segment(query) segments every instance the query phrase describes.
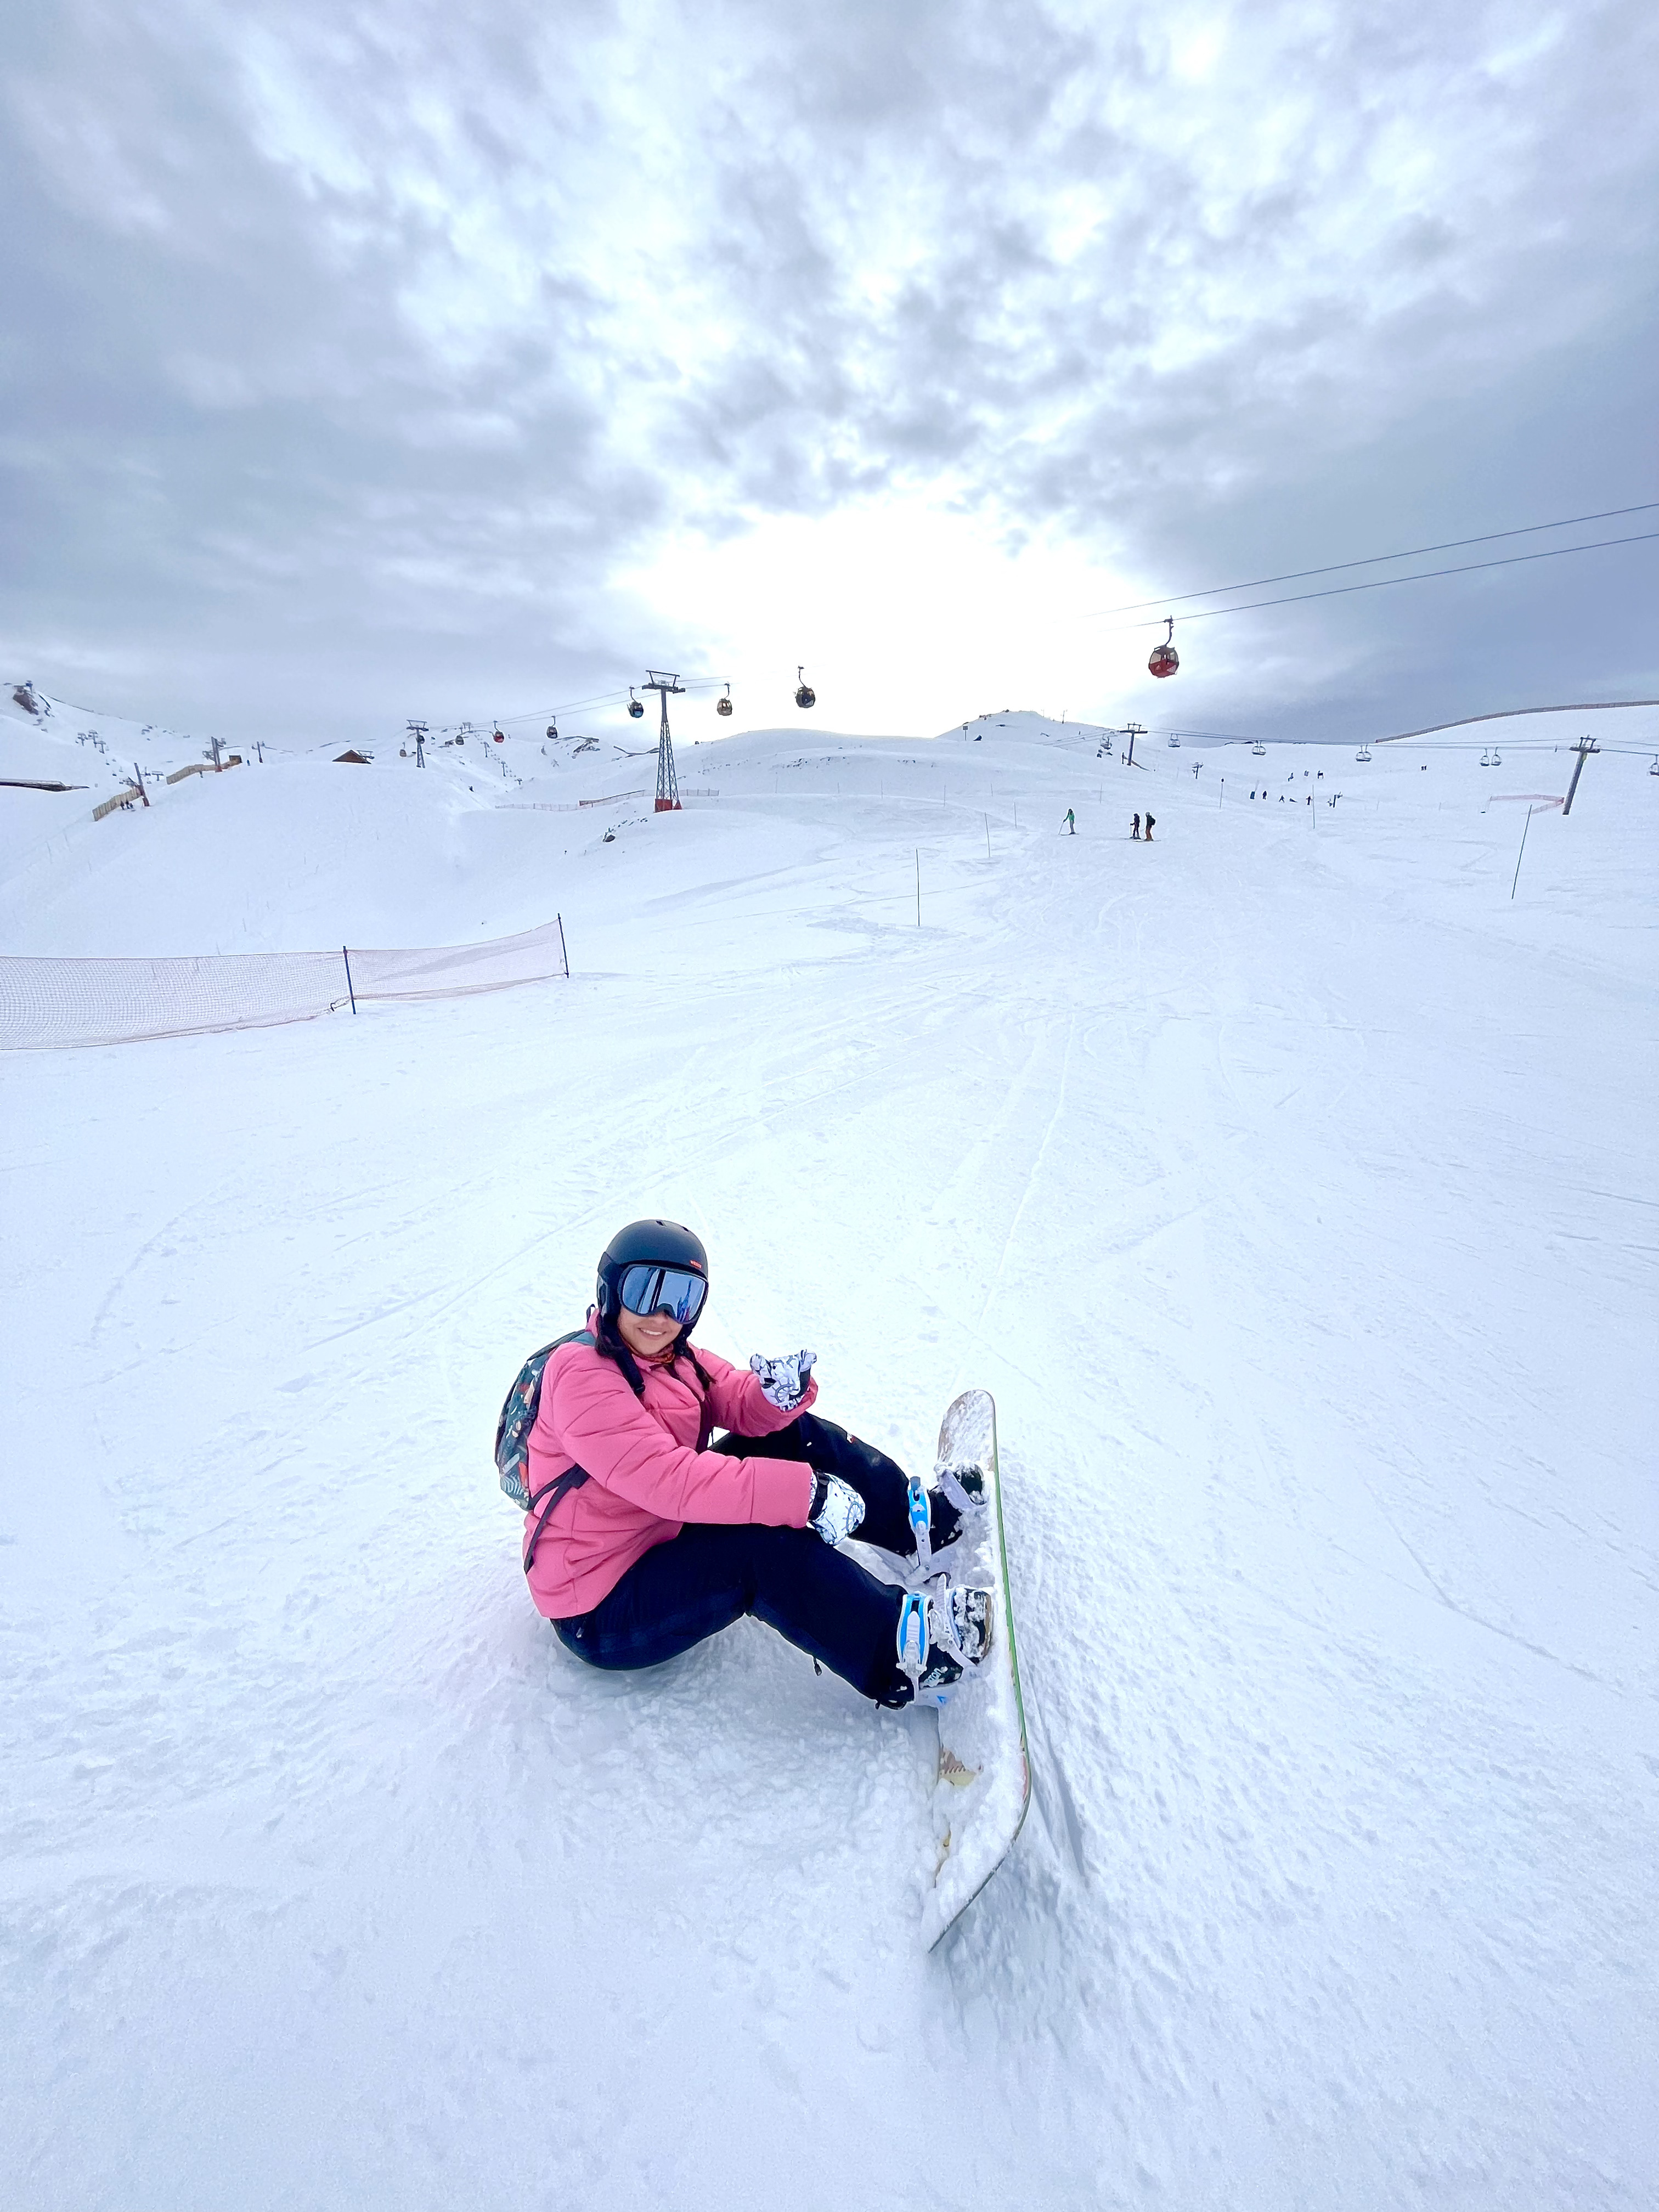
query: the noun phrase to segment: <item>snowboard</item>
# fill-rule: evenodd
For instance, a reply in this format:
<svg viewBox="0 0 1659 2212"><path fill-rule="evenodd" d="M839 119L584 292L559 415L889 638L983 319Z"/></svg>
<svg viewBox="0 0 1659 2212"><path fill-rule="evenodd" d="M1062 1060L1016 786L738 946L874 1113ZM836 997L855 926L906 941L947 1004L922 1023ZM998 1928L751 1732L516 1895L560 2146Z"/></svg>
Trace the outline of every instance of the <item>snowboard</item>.
<svg viewBox="0 0 1659 2212"><path fill-rule="evenodd" d="M937 1458L940 1463L978 1465L985 1475L987 1510L975 1513L951 1555L952 1579L989 1588L995 1592L996 1639L987 1660L938 1711L938 1767L931 1802L938 1857L935 1876L924 1904L921 1930L927 1948L934 1947L989 1881L1012 1847L1024 1823L1030 1798L1030 1762L1007 1567L994 1403L990 1393L975 1389L959 1395L945 1413L939 1432Z"/></svg>

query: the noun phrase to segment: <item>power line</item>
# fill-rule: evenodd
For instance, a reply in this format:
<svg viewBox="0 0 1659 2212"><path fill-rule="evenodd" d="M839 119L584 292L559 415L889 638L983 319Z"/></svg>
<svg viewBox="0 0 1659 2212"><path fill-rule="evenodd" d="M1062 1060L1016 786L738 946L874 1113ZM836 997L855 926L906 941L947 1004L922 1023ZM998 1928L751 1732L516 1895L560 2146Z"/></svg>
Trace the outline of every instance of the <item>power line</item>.
<svg viewBox="0 0 1659 2212"><path fill-rule="evenodd" d="M1240 606L1200 611L1180 618L1188 623L1248 611L1255 611L1334 596L1340 596L1439 577L1529 562L1659 538L1659 531L1581 545L1559 548L1527 555L1508 556L1398 577L1376 580L1302 594L1286 595L1271 601L1248 603ZM1120 634L1156 627L1160 617L1137 624L1121 625L1103 635Z"/></svg>
<svg viewBox="0 0 1659 2212"><path fill-rule="evenodd" d="M1187 593L1141 601L1097 611L1089 618L1101 617L1154 605L1169 606L1201 597L1218 596L1237 590L1263 587L1283 580L1298 580L1313 576L1393 560L1414 557L1522 534L1528 534L1652 510L1659 502L1644 502L1627 507L1536 524L1380 556L1370 556Z"/></svg>

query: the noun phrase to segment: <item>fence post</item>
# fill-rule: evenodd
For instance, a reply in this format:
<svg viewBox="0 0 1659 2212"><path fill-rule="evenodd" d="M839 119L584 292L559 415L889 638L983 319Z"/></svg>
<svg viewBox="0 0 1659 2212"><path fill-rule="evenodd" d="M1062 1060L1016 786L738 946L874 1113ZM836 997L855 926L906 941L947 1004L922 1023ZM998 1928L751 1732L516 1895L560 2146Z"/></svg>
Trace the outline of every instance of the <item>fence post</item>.
<svg viewBox="0 0 1659 2212"><path fill-rule="evenodd" d="M556 913L556 921L558 927L561 943L562 959L566 980L569 980L570 975L568 956L568 950L562 929L562 915Z"/></svg>
<svg viewBox="0 0 1659 2212"><path fill-rule="evenodd" d="M351 1009L355 1016L356 1012L355 1000L355 990L353 987L348 950L343 945L342 949Z"/></svg>
<svg viewBox="0 0 1659 2212"><path fill-rule="evenodd" d="M1529 805L1525 823L1523 823L1523 831L1514 877L1512 880L1511 898L1513 902L1516 894L1516 887L1518 883L1518 874L1522 859L1524 854L1524 848L1534 806Z"/></svg>

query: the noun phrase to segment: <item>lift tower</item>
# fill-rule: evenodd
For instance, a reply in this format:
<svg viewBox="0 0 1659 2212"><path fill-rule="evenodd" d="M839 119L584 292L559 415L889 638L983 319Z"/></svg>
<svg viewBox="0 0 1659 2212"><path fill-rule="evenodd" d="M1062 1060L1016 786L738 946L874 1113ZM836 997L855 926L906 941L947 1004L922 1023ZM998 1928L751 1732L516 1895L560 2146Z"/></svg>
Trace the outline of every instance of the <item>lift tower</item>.
<svg viewBox="0 0 1659 2212"><path fill-rule="evenodd" d="M682 811L669 726L667 698L671 693L679 694L684 690L678 675L648 669L642 688L658 690L661 703L655 811Z"/></svg>

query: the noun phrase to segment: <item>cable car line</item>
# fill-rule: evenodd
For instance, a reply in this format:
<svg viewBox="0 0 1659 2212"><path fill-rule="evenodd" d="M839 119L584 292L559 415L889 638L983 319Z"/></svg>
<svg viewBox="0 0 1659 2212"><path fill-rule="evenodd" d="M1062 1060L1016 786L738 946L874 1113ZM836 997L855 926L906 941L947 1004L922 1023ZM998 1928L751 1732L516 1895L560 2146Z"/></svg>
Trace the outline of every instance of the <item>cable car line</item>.
<svg viewBox="0 0 1659 2212"><path fill-rule="evenodd" d="M1581 525L1597 520L1613 519L1659 507L1657 501L1484 534L1460 540L1448 541L1381 556L1370 556L1178 595L1169 595L1097 611L1088 618L1102 617L1155 605L1165 607L1201 597L1218 596L1238 590L1261 588L1283 580L1297 580L1361 566L1425 555L1519 535Z"/></svg>
<svg viewBox="0 0 1659 2212"><path fill-rule="evenodd" d="M552 708L524 711L510 715L491 717L492 727L509 727L515 723L539 721L546 718L574 714L588 708L624 704L633 687L623 687L611 692L561 704ZM723 679L711 678L690 679L683 687L687 692L721 689ZM459 726L457 723L446 723L432 726L452 730Z"/></svg>
<svg viewBox="0 0 1659 2212"><path fill-rule="evenodd" d="M1219 609L1202 610L1181 617L1189 623L1221 616L1255 611L1334 596L1340 596L1439 577L1529 562L1659 538L1659 532L1650 532L1617 538L1470 563L1393 578L1371 580L1347 586ZM1162 617L1141 623L1119 626L1103 635L1114 635L1156 627Z"/></svg>

